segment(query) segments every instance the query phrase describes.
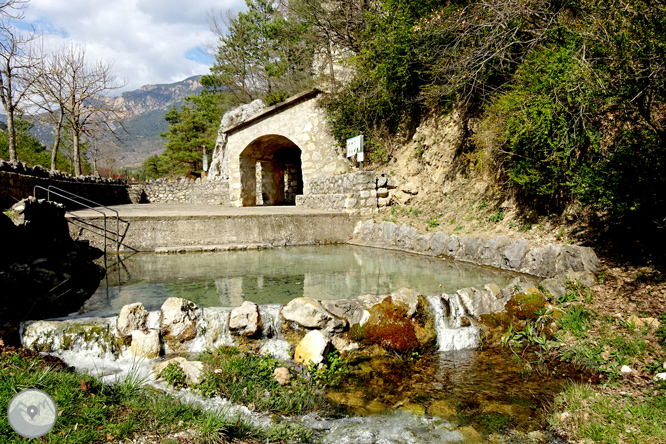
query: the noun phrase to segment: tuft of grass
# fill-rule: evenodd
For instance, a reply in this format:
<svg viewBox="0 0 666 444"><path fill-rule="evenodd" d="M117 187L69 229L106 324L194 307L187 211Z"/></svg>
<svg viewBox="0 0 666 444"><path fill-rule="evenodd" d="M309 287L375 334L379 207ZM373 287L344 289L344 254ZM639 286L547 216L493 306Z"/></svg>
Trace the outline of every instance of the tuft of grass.
<svg viewBox="0 0 666 444"><path fill-rule="evenodd" d="M187 387L186 376L184 372L180 366L174 363L170 363L160 372L160 376L167 384L169 386L175 389L179 389Z"/></svg>

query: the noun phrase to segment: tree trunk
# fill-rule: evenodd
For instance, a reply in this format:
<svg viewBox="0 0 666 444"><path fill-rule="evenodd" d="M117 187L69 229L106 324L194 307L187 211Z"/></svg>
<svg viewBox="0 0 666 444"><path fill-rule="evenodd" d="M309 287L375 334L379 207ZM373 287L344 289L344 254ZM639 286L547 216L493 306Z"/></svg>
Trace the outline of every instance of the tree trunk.
<svg viewBox="0 0 666 444"><path fill-rule="evenodd" d="M14 125L14 116L13 109L9 109L7 113L7 129L8 145L9 161L13 162L17 161L16 146L16 137Z"/></svg>
<svg viewBox="0 0 666 444"><path fill-rule="evenodd" d="M79 151L79 140L80 134L75 130L72 131L73 141L73 147L74 169L74 176L80 176L81 174L80 149Z"/></svg>
<svg viewBox="0 0 666 444"><path fill-rule="evenodd" d="M51 164L51 171L56 171L57 169L56 163L57 159L57 155L59 147L61 130L64 117L61 111L58 123L55 130L54 137L54 141L52 149Z"/></svg>

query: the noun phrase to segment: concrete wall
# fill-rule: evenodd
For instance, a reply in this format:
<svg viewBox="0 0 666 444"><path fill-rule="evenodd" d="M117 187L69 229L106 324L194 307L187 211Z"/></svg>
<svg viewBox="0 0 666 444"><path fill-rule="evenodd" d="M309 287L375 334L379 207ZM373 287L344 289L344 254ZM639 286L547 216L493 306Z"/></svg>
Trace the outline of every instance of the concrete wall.
<svg viewBox="0 0 666 444"><path fill-rule="evenodd" d="M52 174L47 170L39 166L33 168L21 163L11 163L0 161L0 208L5 209L9 208L22 199L33 195L35 186L47 187L54 186L86 198L103 205L114 205L131 203L129 188L123 181L112 180L91 176L81 176L77 178L60 172ZM52 195L52 200L63 202L68 210L80 208L71 202L63 201ZM42 190L38 190L37 198L47 198L47 193Z"/></svg>
<svg viewBox="0 0 666 444"><path fill-rule="evenodd" d="M141 197L132 199L142 203L181 203L214 204L228 205L229 201L229 190L228 181L224 180L213 180L201 179L182 178L174 180L168 180L164 179L150 180L144 184L136 185L132 185L132 190Z"/></svg>
<svg viewBox="0 0 666 444"><path fill-rule="evenodd" d="M302 215L269 214L261 215L190 217L186 216L172 217L130 217L130 228L125 239L125 243L141 251L155 251L158 247L197 246L222 246L233 244L303 245L325 243L345 243L350 237L358 218L344 214L312 214ZM102 248L101 239L84 232L81 239L88 239L92 245ZM115 250L115 245L109 245L109 251Z"/></svg>

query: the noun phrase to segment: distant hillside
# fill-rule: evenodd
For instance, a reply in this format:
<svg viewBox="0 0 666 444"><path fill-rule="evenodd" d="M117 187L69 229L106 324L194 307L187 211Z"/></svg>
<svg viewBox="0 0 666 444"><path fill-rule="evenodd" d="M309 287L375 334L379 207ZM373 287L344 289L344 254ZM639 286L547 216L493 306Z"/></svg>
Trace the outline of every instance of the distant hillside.
<svg viewBox="0 0 666 444"><path fill-rule="evenodd" d="M182 81L170 84L148 85L143 86L137 90L126 92L115 98L110 99L112 103L122 109L125 119L123 124L128 133L120 133L121 142L117 154L117 162L116 167L133 166L140 166L145 159L154 154L163 152L165 146L160 134L166 131L168 125L164 118L165 113L174 105L180 106L188 96L199 93L202 88L199 82L200 76L193 76ZM53 143L52 128L46 124L37 121L31 132L48 147ZM5 116L1 115L0 121L5 120Z"/></svg>

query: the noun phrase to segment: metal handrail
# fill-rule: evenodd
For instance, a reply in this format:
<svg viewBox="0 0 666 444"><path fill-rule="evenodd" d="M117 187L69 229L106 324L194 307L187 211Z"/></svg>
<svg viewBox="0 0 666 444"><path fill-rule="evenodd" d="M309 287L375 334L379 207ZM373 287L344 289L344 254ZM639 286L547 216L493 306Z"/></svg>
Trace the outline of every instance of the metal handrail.
<svg viewBox="0 0 666 444"><path fill-rule="evenodd" d="M115 213L116 215L116 232L117 236L116 243L117 251L120 251L120 246L125 237L127 230L129 226L129 222L120 218L119 216L119 212L116 210L98 203L89 199L66 190L60 188L50 184L47 188L47 193L49 193L51 189L56 190L72 197L71 200L84 206L87 208L91 209L93 208L80 202L76 199L79 199L92 204L99 208L103 208ZM125 230L121 238L120 234L120 221L126 224ZM50 196L47 194L48 198Z"/></svg>
<svg viewBox="0 0 666 444"><path fill-rule="evenodd" d="M91 200L54 186L50 186L46 188L38 185L34 187L33 193L37 198L37 190L40 189L47 192L47 200L51 201L51 194L101 214L103 219L103 226L98 225L84 218L78 216L66 210L66 214L70 216L67 222L81 228L81 232L87 230L94 234L104 238L104 253L106 262L107 244L107 240L115 241L116 245L116 252L119 253L121 245L137 252L137 250L123 243L129 227L129 221L120 218L118 211L100 204ZM116 223L116 229L115 233L107 228L107 219L108 215L97 208L102 208L115 213ZM120 222L126 223L124 231L121 236L120 227ZM97 207L95 207L87 204L81 201L89 202ZM116 236L109 236L111 234Z"/></svg>

